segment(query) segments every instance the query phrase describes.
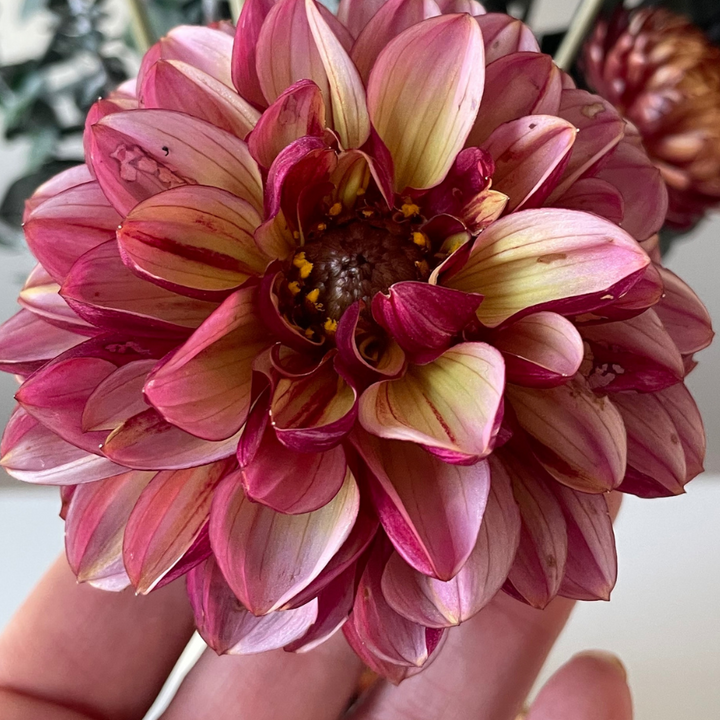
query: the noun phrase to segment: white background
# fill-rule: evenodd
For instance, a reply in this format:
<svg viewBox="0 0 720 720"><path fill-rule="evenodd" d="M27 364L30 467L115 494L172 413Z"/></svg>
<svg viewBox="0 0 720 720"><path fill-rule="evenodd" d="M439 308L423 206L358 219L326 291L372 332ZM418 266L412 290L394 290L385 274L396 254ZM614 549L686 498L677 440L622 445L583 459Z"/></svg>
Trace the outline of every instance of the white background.
<svg viewBox="0 0 720 720"><path fill-rule="evenodd" d="M611 603L587 603L578 608L547 664L546 675L576 651L589 647L604 648L618 653L627 665L633 686L638 720L689 720L720 717L720 522L720 407L716 374L720 371L720 342L700 356L701 363L688 382L705 414L709 443L706 475L691 484L685 497L654 501L627 500L616 525L621 574ZM62 546L62 524L56 515L60 504L54 489L27 487L0 477L0 629L4 625ZM669 261L670 266L691 284L707 304L717 323L720 318L720 220L716 218L704 225L691 240L676 248ZM17 17L18 0L0 0L0 62L19 59L42 41L46 25L41 18L23 27ZM0 250L0 321L15 312L14 300L23 277L31 266L31 259L21 251ZM558 27L567 21L575 4L572 0L539 0L535 24L540 29ZM20 169L27 148L17 145L9 147L0 141L0 191ZM14 383L12 376L0 375L0 424L10 412Z"/></svg>

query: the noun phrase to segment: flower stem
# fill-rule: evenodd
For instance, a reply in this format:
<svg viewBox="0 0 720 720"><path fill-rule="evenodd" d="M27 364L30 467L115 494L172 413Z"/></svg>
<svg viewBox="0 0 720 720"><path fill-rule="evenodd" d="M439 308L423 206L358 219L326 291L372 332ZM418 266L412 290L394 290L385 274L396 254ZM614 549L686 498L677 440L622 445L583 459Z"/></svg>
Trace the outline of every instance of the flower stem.
<svg viewBox="0 0 720 720"><path fill-rule="evenodd" d="M138 50L142 55L153 45L156 39L152 29L147 9L143 0L127 0L130 13L131 30Z"/></svg>
<svg viewBox="0 0 720 720"><path fill-rule="evenodd" d="M562 69L566 71L570 70L588 32L604 4L605 0L582 0L576 11L566 34L554 57L555 63Z"/></svg>

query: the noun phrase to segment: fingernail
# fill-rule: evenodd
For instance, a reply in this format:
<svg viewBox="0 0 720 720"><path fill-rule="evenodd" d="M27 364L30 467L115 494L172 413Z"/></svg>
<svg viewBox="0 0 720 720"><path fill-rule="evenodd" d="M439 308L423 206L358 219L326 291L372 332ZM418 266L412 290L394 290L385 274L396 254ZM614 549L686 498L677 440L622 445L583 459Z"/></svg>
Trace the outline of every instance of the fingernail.
<svg viewBox="0 0 720 720"><path fill-rule="evenodd" d="M626 668L618 656L610 652L603 650L594 649L579 653L576 657L585 657L594 659L615 666L621 673L624 679L627 680L628 674Z"/></svg>

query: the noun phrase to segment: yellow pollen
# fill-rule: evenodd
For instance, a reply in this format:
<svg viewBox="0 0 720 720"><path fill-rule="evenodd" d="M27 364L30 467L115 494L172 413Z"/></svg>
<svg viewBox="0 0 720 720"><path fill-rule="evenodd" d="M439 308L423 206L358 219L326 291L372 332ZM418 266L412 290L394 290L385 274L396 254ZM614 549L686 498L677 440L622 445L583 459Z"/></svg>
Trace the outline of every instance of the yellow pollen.
<svg viewBox="0 0 720 720"><path fill-rule="evenodd" d="M323 326L326 333L330 334L334 334L336 332L338 324L336 320L328 318L325 322Z"/></svg>
<svg viewBox="0 0 720 720"><path fill-rule="evenodd" d="M292 281L288 283L288 288L293 297L299 294L301 290L300 284L296 281Z"/></svg>
<svg viewBox="0 0 720 720"><path fill-rule="evenodd" d="M317 287L307 294L307 299L310 303L315 304L317 301L319 297L320 291Z"/></svg>
<svg viewBox="0 0 720 720"><path fill-rule="evenodd" d="M420 209L419 206L414 203L409 203L405 202L401 207L401 211L405 218L409 218L419 214Z"/></svg>
<svg viewBox="0 0 720 720"><path fill-rule="evenodd" d="M362 196L366 194L366 190L362 187L358 189L356 193L357 196Z"/></svg>
<svg viewBox="0 0 720 720"><path fill-rule="evenodd" d="M293 264L299 271L299 275L302 280L307 279L311 273L313 268L313 263L306 260L304 252L299 252L293 259Z"/></svg>
<svg viewBox="0 0 720 720"><path fill-rule="evenodd" d="M342 210L342 203L336 201L330 208L328 212L329 216L334 217L338 216Z"/></svg>
<svg viewBox="0 0 720 720"><path fill-rule="evenodd" d="M293 233L292 234L294 239L296 240L300 239L300 235L299 231L293 231Z"/></svg>
<svg viewBox="0 0 720 720"><path fill-rule="evenodd" d="M413 243L422 248L428 247L429 243L429 239L424 233L420 232L413 232L412 237Z"/></svg>
<svg viewBox="0 0 720 720"><path fill-rule="evenodd" d="M363 216L367 218L371 217L374 215L374 211L370 209L365 209L361 211Z"/></svg>
<svg viewBox="0 0 720 720"><path fill-rule="evenodd" d="M319 223L317 227L318 232L322 232L326 230L327 229L327 225L324 223Z"/></svg>
<svg viewBox="0 0 720 720"><path fill-rule="evenodd" d="M312 337L314 334L314 330L311 328L306 328L304 332L304 333L307 338L312 338Z"/></svg>

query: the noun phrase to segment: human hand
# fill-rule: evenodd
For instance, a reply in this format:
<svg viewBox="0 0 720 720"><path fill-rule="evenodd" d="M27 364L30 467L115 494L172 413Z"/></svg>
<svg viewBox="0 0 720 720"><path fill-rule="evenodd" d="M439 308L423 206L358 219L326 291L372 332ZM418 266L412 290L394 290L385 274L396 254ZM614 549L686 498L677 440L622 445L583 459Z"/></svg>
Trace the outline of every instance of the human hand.
<svg viewBox="0 0 720 720"><path fill-rule="evenodd" d="M182 581L140 599L127 592L112 594L77 584L63 557L55 563L0 638L0 719L5 720L142 720L193 632L193 619ZM573 602L558 597L544 612L532 609L500 593L478 616L450 632L446 645L425 672L395 687L379 681L369 690L350 716L354 720L514 720L548 653L570 613ZM208 650L188 675L162 720L339 720L354 695L363 667L340 633L322 646L301 656L279 651L254 656L220 657ZM576 657L546 684L527 716L527 720L632 720L631 701L622 666L612 656L585 654Z"/></svg>

